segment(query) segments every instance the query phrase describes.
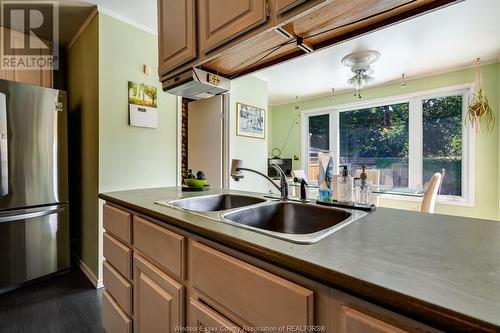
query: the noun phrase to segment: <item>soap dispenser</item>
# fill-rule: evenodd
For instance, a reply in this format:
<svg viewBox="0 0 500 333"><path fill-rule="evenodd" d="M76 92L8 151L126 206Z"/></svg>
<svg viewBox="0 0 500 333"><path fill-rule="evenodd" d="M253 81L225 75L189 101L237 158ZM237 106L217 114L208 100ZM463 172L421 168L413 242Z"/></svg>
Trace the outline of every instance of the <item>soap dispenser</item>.
<svg viewBox="0 0 500 333"><path fill-rule="evenodd" d="M352 200L353 194L353 178L349 176L348 171L347 165L341 165L341 173L338 179L338 185L337 189L338 193L338 201L344 203L352 204L353 198Z"/></svg>
<svg viewBox="0 0 500 333"><path fill-rule="evenodd" d="M368 205L371 204L371 181L369 181L366 172L366 167L364 164L362 167L362 171L360 175L361 182L360 183L358 200L357 198L356 203L364 205Z"/></svg>

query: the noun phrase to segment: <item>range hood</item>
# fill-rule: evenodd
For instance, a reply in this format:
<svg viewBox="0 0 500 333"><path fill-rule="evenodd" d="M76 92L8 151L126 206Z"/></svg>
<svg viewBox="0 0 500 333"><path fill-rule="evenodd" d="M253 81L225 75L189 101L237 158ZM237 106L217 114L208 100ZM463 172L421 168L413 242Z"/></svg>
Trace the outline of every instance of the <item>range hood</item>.
<svg viewBox="0 0 500 333"><path fill-rule="evenodd" d="M188 71L181 74L173 78L163 82L163 90L166 92L174 95L196 100L213 97L213 96L227 92L230 90L230 80L197 68L193 68Z"/></svg>

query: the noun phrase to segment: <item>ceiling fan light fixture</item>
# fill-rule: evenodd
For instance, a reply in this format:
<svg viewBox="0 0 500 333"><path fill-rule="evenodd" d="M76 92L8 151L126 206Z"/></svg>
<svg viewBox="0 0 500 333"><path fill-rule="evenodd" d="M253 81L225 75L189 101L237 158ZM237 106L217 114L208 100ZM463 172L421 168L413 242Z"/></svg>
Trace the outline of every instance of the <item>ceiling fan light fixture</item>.
<svg viewBox="0 0 500 333"><path fill-rule="evenodd" d="M360 51L352 53L347 55L342 59L342 63L346 66L351 68L351 70L355 75L346 81L355 88L355 96L361 97L360 90L375 78L369 75L373 72L369 66L380 58L380 54L378 51L370 50Z"/></svg>

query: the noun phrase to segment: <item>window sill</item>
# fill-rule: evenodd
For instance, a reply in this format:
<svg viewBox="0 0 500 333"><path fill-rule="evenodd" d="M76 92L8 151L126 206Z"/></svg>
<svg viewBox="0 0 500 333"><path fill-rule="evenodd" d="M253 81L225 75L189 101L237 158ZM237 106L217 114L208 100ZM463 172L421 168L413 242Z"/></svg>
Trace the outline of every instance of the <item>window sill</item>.
<svg viewBox="0 0 500 333"><path fill-rule="evenodd" d="M462 197L457 198L453 197L441 196L437 198L436 204L440 205L455 206L474 208L476 203L469 201ZM406 196L390 194L373 194L380 199L384 199L398 201L412 202L416 202L421 203L423 199L422 197L418 197Z"/></svg>

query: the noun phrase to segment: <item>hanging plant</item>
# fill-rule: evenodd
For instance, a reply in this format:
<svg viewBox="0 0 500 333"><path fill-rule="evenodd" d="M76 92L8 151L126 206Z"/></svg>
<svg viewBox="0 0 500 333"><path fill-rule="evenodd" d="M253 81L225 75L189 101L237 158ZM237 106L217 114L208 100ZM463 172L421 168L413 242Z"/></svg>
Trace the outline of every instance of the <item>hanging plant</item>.
<svg viewBox="0 0 500 333"><path fill-rule="evenodd" d="M490 106L487 98L483 90L480 69L480 62L478 57L476 64L476 68L475 91L470 97L468 110L466 120L468 122L475 128L476 133L490 133L493 129L495 122L495 117L493 112Z"/></svg>

